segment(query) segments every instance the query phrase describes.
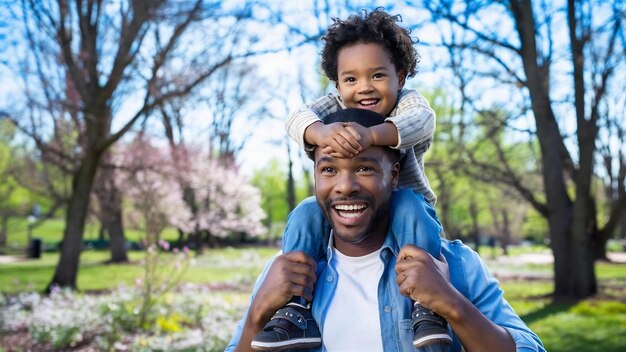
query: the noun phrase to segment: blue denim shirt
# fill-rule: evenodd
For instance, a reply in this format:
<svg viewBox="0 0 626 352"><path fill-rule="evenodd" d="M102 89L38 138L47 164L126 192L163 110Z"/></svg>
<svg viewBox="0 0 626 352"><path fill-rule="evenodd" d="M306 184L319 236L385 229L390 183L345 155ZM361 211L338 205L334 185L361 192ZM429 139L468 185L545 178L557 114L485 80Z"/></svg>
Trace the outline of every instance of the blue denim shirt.
<svg viewBox="0 0 626 352"><path fill-rule="evenodd" d="M457 240L453 241L441 239L441 251L449 265L451 283L489 319L498 325L507 329L514 340L518 351L545 351L540 340L515 313L504 297L498 282L489 271L477 253ZM395 264L399 249L394 236L388 234L381 253L381 258L385 266L378 288L380 324L384 351L417 351L412 344L411 314L412 300L400 294L396 281ZM328 307L337 283L337 273L331 265L332 251L328 246L326 260L318 264L319 276L315 287L312 311L314 317L323 329L324 313ZM233 351L241 335L244 324L243 318L238 324L233 337L226 351ZM252 294L253 299L271 264L270 262L258 279ZM461 351L461 346L457 337L452 332L453 342L452 351ZM326 350L322 347L311 351ZM323 266L320 272L319 264ZM346 316L347 324L350 318Z"/></svg>

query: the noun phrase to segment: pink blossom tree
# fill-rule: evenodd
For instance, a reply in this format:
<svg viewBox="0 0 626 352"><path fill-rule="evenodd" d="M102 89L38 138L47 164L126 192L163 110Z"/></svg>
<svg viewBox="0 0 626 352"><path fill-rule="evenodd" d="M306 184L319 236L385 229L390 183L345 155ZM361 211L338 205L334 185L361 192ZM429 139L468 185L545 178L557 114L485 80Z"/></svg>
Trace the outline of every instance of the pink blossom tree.
<svg viewBox="0 0 626 352"><path fill-rule="evenodd" d="M245 234L249 236L257 236L265 232L262 222L266 215L261 207L261 193L233 168L229 168L199 151L185 150L186 158L171 159L177 155L171 153L165 148L158 148L144 135L140 134L132 143L121 146L117 151L116 159L121 170L118 185L123 191L129 206L125 213L126 220L129 225L146 229L148 243L158 242L160 233L168 226L176 227L183 232L197 236L196 247L201 251L202 234L206 235L205 240L220 238L233 234ZM184 193L181 183L186 185Z"/></svg>

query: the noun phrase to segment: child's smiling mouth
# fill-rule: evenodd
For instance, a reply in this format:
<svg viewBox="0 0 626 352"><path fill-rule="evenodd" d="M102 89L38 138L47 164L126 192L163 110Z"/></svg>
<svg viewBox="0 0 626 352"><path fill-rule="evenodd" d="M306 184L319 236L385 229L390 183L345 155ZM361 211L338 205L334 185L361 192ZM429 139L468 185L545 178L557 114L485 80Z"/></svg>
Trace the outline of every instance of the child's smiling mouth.
<svg viewBox="0 0 626 352"><path fill-rule="evenodd" d="M381 99L363 99L358 102L359 105L366 108L376 106L380 100Z"/></svg>

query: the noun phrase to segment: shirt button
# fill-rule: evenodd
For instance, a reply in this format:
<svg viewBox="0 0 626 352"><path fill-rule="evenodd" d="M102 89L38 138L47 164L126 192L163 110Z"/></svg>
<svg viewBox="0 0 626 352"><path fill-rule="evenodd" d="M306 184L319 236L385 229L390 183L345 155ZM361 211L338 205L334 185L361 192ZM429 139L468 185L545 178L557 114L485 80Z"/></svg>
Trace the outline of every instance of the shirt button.
<svg viewBox="0 0 626 352"><path fill-rule="evenodd" d="M327 283L328 282L332 282L333 281L333 277L330 275L329 274L326 278Z"/></svg>
<svg viewBox="0 0 626 352"><path fill-rule="evenodd" d="M384 309L385 312L388 313L392 311L392 310L391 306L385 306Z"/></svg>

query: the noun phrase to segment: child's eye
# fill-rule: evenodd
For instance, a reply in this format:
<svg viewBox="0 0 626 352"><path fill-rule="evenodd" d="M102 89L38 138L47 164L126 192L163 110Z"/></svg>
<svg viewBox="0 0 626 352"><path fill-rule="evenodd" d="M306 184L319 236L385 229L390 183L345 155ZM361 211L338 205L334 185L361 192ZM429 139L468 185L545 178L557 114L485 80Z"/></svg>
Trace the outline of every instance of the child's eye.
<svg viewBox="0 0 626 352"><path fill-rule="evenodd" d="M335 172L333 171L335 170L331 167L324 167L321 169L321 173L323 174L327 174Z"/></svg>
<svg viewBox="0 0 626 352"><path fill-rule="evenodd" d="M385 76L385 74L381 73L377 73L373 75L373 78L376 79L384 78Z"/></svg>
<svg viewBox="0 0 626 352"><path fill-rule="evenodd" d="M356 79L353 77L346 77L344 80L344 82L348 83L352 83L356 82Z"/></svg>

